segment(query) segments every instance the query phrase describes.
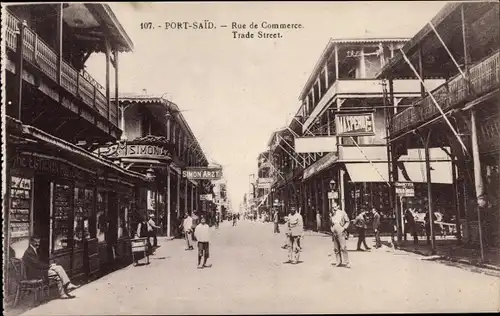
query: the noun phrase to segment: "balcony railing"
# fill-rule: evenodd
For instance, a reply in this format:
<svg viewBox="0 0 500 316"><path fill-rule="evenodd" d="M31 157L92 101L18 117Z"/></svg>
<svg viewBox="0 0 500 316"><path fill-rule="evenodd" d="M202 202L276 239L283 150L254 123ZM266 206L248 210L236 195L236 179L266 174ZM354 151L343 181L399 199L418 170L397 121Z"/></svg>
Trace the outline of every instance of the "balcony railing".
<svg viewBox="0 0 500 316"><path fill-rule="evenodd" d="M469 92L466 80L459 74L454 77L439 87L432 91L432 94L444 112L473 97L479 97L499 87L500 81L500 52L499 51L471 67L469 72L470 88ZM394 136L406 130L416 126L431 119L439 114L439 111L430 97L427 96L414 103L412 107L406 109L394 116L390 129L390 133Z"/></svg>
<svg viewBox="0 0 500 316"><path fill-rule="evenodd" d="M61 61L61 78L60 85L71 94L76 97L81 99L84 103L98 112L103 117L111 122L114 126L118 126L117 105L112 101L109 107L105 94L101 91L101 87L94 79L88 80L68 63ZM24 48L23 53L24 59L39 69L52 80L58 84L58 54L47 44L30 28L26 27L24 30L23 44ZM19 33L19 26L20 20L10 12L6 11L6 47L16 53L17 47L17 37Z"/></svg>

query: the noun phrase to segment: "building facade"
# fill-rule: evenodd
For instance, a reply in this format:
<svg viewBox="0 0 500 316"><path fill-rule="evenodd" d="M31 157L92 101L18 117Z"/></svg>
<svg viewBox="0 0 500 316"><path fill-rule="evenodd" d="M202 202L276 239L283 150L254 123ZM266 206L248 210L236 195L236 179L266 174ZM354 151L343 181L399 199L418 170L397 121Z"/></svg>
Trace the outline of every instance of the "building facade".
<svg viewBox="0 0 500 316"><path fill-rule="evenodd" d="M152 181L150 186L146 192L145 203L141 205L142 217L147 217L152 213L155 217L156 221L162 228L160 232L168 237L181 235L179 228L185 214L191 214L196 210L198 216L204 213L210 213L211 208L207 205L208 201L200 201L200 196L211 192L211 182L206 180L191 180L183 176L182 170L188 167L208 167L208 162L197 140L177 105L159 96L135 94L122 94L119 98L119 104L120 122L123 132L121 139L116 142L98 149L97 153L101 156L113 160L124 168L149 175Z"/></svg>
<svg viewBox="0 0 500 316"><path fill-rule="evenodd" d="M300 103L296 114L288 126L274 133L269 142L270 150L278 176L270 191L282 201L283 208L287 209L289 204L296 204L301 210L306 226L314 227L317 213L323 218L328 218L328 210L333 202L344 208L351 217L362 211L375 206L388 216L391 211L386 135L386 120L389 107L386 103L388 89L382 80L376 78L377 73L408 39L394 38L377 38L375 39L331 39L327 45L299 96ZM410 79L402 79L394 83L394 100L399 104L406 104L420 95L420 88L418 80ZM436 87L444 80L438 78L426 80L429 85ZM328 221L323 220L323 229L327 229Z"/></svg>
<svg viewBox="0 0 500 316"><path fill-rule="evenodd" d="M440 212L443 206L439 198L449 201L458 229L458 234L467 244L498 248L499 242L498 166L500 138L499 134L498 95L500 69L499 64L499 3L454 3L448 4L403 47L401 51L380 71L380 77L392 81L402 77L424 78L439 76L446 79L445 83L434 89L422 86L422 96L408 108L396 108L390 120L389 135L393 164L397 164L398 157L412 150L429 151L435 148L449 147L447 154L453 165L450 175L453 179L449 195L433 196L435 191L433 167L431 163L427 163L424 170L428 178L424 199L430 213ZM435 160L430 151L425 162ZM398 175L394 173L394 181L402 180Z"/></svg>
<svg viewBox="0 0 500 316"><path fill-rule="evenodd" d="M121 131L118 122L118 85L110 87L111 66L117 74L119 53L132 51L133 44L108 6L100 4L64 4L11 5L6 7L4 18L6 22L5 34L6 54L5 62L6 166L6 189L4 197L4 251L7 255L4 262L4 274L7 298L11 295L13 275L10 259L21 257L28 246L29 238L35 235L41 237L40 257L47 262L58 262L73 279L89 279L121 263L130 261L130 220L136 211L139 189L146 184L144 174L121 168L110 161L91 154L94 148L120 137ZM106 57L106 82L103 87L85 71L85 61L94 53L104 53Z"/></svg>

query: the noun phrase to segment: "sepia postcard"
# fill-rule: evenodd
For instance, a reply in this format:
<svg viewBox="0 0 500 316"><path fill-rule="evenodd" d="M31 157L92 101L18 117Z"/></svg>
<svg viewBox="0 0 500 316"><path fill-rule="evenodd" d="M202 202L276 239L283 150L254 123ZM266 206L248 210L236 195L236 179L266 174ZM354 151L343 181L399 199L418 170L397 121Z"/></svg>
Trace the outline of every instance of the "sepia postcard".
<svg viewBox="0 0 500 316"><path fill-rule="evenodd" d="M170 315L464 313L500 311L500 118L499 114L500 56L499 1L380 1L280 2L276 1L164 2L22 2L1 4L1 94L3 261L3 307L5 315Z"/></svg>

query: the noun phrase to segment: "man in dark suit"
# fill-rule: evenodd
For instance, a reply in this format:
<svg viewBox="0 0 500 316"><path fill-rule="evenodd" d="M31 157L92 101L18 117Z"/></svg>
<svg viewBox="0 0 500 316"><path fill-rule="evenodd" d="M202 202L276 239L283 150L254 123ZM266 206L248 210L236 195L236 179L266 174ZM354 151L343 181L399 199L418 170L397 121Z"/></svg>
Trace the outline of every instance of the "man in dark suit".
<svg viewBox="0 0 500 316"><path fill-rule="evenodd" d="M68 292L77 288L76 286L72 284L63 267L60 266L54 263L50 264L41 261L38 254L40 243L40 238L34 236L30 238L30 244L25 252L23 256L23 260L26 272L26 277L29 279L35 279L51 277L56 277L57 280L60 297L65 299L74 297L68 294Z"/></svg>

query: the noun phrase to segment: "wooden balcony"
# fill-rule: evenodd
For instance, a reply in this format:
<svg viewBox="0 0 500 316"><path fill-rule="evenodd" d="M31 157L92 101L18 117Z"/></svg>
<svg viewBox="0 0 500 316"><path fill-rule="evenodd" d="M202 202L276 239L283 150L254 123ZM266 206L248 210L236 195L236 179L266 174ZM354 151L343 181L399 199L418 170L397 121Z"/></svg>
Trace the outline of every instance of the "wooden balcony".
<svg viewBox="0 0 500 316"><path fill-rule="evenodd" d="M103 130L108 132L105 122L110 122L114 127L118 127L118 116L117 105L113 102L108 102L104 88L95 80L85 72L79 72L66 62L62 60L61 65L60 81L59 83L58 62L59 57L56 52L39 37L34 31L25 26L23 41L23 54L24 60L47 76L50 80L64 88L70 94L98 113L99 118L96 125ZM7 10L5 11L6 29L5 37L7 50L17 52L17 37L19 33L19 26L20 20ZM82 115L88 120L89 118Z"/></svg>
<svg viewBox="0 0 500 316"><path fill-rule="evenodd" d="M439 87L432 91L434 97L444 112L462 105L467 102L480 97L498 88L500 83L500 52L497 52L471 67L469 72L470 86L469 90L466 80L459 74L449 80ZM393 119L390 128L391 138L418 126L436 117L440 114L436 106L430 97L427 96L414 103L412 107L406 109L396 114Z"/></svg>

